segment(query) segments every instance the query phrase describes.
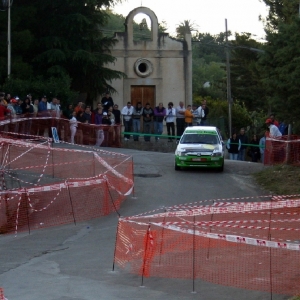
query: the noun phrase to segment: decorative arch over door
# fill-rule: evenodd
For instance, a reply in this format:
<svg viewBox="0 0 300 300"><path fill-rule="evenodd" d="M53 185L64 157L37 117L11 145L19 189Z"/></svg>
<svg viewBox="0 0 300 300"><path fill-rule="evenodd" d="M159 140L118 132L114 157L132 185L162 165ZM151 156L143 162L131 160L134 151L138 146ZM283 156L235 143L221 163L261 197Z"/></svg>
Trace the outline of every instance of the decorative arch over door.
<svg viewBox="0 0 300 300"><path fill-rule="evenodd" d="M140 13L147 15L150 18L151 22L151 37L152 41L157 41L158 37L158 19L154 12L148 8L146 7L138 7L130 12L126 18L125 22L125 26L128 39L128 41L133 42L133 20L135 16L136 15Z"/></svg>

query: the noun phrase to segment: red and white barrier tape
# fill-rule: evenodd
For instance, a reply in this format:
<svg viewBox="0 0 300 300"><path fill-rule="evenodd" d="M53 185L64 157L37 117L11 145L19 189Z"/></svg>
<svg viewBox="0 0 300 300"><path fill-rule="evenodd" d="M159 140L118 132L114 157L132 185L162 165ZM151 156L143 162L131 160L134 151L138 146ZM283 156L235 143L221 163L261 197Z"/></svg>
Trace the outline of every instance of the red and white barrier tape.
<svg viewBox="0 0 300 300"><path fill-rule="evenodd" d="M126 217L128 219L137 218L141 216L147 216L150 214L164 210L165 211L181 210L186 208L189 209L198 208L202 206L198 204L204 204L208 202L214 202L213 206L214 205L220 201L227 201L246 200L257 199L260 201L265 199L269 199L274 200L274 201L287 199L292 198L300 198L300 194L295 194L291 195L283 195L277 196L271 195L253 196L249 197L231 198L221 198L205 200L198 201L179 205L175 205L170 207L164 207L149 211L141 213L137 215ZM249 212L247 211L243 212L237 212L240 213L252 213L252 211ZM231 204L237 203L238 202L227 202ZM257 213L268 213L266 212L254 212ZM203 207L207 207L207 205L202 205Z"/></svg>
<svg viewBox="0 0 300 300"><path fill-rule="evenodd" d="M115 168L111 167L104 159L99 156L94 154L95 157L98 162L102 165L109 171L111 172L119 178L123 180L125 182L131 185L133 184L133 181L130 179L126 177L122 174L116 171ZM129 156L126 160L130 159Z"/></svg>
<svg viewBox="0 0 300 300"><path fill-rule="evenodd" d="M250 229L269 230L277 230L281 231L285 230L290 231L299 231L300 229L300 228L294 228L276 227L276 228L268 226L262 227L264 226L248 226L244 225L230 224L230 222L223 224L212 224L204 222L163 222L155 223L151 222L151 224L154 224L160 226L167 226L174 225L179 226L189 225L203 227L218 227L231 228Z"/></svg>
<svg viewBox="0 0 300 300"><path fill-rule="evenodd" d="M163 223L159 223L151 222L148 223L129 221L128 220L125 222L134 223L148 228L149 225L151 225L178 232L186 234L194 235L203 237L208 238L216 239L225 241L251 245L256 246L262 246L270 248L284 249L300 251L300 243L298 242L292 243L294 242L285 242L273 241L265 239L259 238L253 238L239 235L227 234L222 233L218 234L214 233L201 231L193 228L183 228L179 226L171 225L167 225ZM130 238L129 240L127 236L127 242L130 242ZM120 220L120 222L124 222L126 220ZM134 235L132 237L134 240ZM137 231L140 232L140 230Z"/></svg>
<svg viewBox="0 0 300 300"><path fill-rule="evenodd" d="M24 167L18 168L14 168L13 171L19 170L23 170L34 169L44 167L44 163L43 165L32 165ZM70 165L70 164L74 165L74 161L70 161L68 162L56 163L52 163L47 166L49 167L62 166L66 165ZM87 160L76 160L76 165L79 164L84 163L93 162L93 160L89 159L85 159ZM26 176L28 175L27 173Z"/></svg>
<svg viewBox="0 0 300 300"><path fill-rule="evenodd" d="M296 200L277 201L275 202L271 201L265 202L235 202L228 206L222 207L208 206L204 206L190 210L174 211L162 213L158 213L153 215L134 216L127 219L146 218L161 218L172 217L193 216L211 214L216 214L231 213L262 210L277 209L287 207L300 207L300 199Z"/></svg>
<svg viewBox="0 0 300 300"><path fill-rule="evenodd" d="M222 240L229 242L233 242L238 243L251 245L256 246L261 246L271 248L284 249L300 251L300 244L298 243L281 242L271 241L264 239L258 239L241 236L221 234L207 233L198 230L181 228L173 225L164 225L166 226L161 225L161 227L175 231L177 231L188 234L200 236L207 238ZM151 223L151 224L159 226L155 223Z"/></svg>
<svg viewBox="0 0 300 300"><path fill-rule="evenodd" d="M105 150L89 146L77 144L76 146L78 146L82 148L90 149L89 151L77 149L66 149L64 150L70 151L74 151L79 152L77 151L87 152L94 151L103 153L111 156L115 156L128 157L128 155L120 153ZM35 140L45 139L45 142L52 142L53 140L54 139L48 137L40 136L25 134L10 132L5 132L5 134L15 135L20 136L29 137ZM16 140L0 137L0 141L6 141L7 143L18 144L28 146L33 144L27 141L19 140L21 139ZM61 144L64 144L74 146L73 144L64 141L60 141ZM61 150L65 148L52 148Z"/></svg>

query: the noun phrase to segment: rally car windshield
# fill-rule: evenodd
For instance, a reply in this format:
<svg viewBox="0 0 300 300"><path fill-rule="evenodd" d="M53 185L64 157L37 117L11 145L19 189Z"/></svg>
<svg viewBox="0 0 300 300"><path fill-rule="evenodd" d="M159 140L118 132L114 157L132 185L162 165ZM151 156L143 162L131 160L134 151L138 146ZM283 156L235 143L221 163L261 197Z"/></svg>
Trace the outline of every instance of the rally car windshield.
<svg viewBox="0 0 300 300"><path fill-rule="evenodd" d="M219 143L218 139L216 135L203 134L199 134L195 133L196 134L190 133L192 134L185 134L180 141L181 144L217 144Z"/></svg>

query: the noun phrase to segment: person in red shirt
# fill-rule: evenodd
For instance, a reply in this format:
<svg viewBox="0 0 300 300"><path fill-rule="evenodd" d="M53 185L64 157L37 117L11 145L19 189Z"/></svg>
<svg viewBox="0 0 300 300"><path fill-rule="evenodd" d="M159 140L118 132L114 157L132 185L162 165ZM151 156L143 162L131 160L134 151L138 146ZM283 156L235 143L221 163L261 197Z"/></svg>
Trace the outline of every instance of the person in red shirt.
<svg viewBox="0 0 300 300"><path fill-rule="evenodd" d="M12 112L8 109L7 109L5 105L3 100L1 100L0 103L0 120L4 120L5 118L5 114L9 114Z"/></svg>

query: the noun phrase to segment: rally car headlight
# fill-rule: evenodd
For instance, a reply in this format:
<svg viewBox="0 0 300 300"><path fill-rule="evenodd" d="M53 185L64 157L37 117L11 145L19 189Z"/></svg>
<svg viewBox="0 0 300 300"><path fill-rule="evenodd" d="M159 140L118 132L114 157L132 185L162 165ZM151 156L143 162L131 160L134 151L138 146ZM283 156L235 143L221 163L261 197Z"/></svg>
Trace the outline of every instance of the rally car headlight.
<svg viewBox="0 0 300 300"><path fill-rule="evenodd" d="M212 157L222 157L223 155L223 153L219 151L215 151L212 153Z"/></svg>
<svg viewBox="0 0 300 300"><path fill-rule="evenodd" d="M175 155L180 156L184 156L185 150L186 149L182 149L180 150L176 150L176 151Z"/></svg>

